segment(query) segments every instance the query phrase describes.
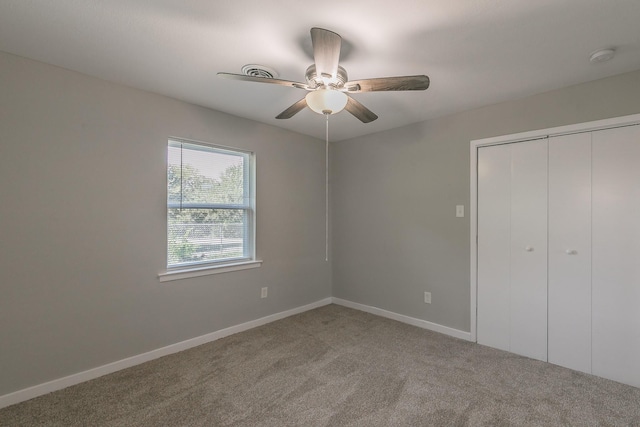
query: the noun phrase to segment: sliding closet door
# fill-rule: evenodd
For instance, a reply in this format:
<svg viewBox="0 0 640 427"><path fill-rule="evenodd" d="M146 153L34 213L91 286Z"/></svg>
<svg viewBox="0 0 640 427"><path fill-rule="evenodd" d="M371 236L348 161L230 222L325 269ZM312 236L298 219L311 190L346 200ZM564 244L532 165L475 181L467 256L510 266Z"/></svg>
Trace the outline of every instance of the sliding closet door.
<svg viewBox="0 0 640 427"><path fill-rule="evenodd" d="M513 144L480 148L478 154L478 312L477 332L479 343L545 361L547 354L547 293L547 140L538 140Z"/></svg>
<svg viewBox="0 0 640 427"><path fill-rule="evenodd" d="M510 346L510 213L511 209L510 200L511 149L509 144L479 148L478 155L478 226L477 337L478 343L503 350L510 351Z"/></svg>
<svg viewBox="0 0 640 427"><path fill-rule="evenodd" d="M587 373L591 373L591 132L549 138L549 181L548 310L548 361L552 363Z"/></svg>
<svg viewBox="0 0 640 427"><path fill-rule="evenodd" d="M593 311L593 337L592 374L640 387L640 125L593 132L593 219L592 226L593 244L592 251Z"/></svg>
<svg viewBox="0 0 640 427"><path fill-rule="evenodd" d="M511 321L511 352L541 360L547 360L547 156L547 140L539 140L512 144L511 159L511 233L510 258L511 272L510 276L511 288L510 317Z"/></svg>

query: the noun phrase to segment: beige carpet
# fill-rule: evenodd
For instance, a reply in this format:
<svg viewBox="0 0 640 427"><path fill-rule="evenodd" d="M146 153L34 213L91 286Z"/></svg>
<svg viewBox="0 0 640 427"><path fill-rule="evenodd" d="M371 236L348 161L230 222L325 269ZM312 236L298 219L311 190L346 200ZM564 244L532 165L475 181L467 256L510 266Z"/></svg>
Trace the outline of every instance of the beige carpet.
<svg viewBox="0 0 640 427"><path fill-rule="evenodd" d="M0 426L363 426L504 426L511 425L640 426L640 389L481 346L340 306L330 305L279 321L0 410Z"/></svg>

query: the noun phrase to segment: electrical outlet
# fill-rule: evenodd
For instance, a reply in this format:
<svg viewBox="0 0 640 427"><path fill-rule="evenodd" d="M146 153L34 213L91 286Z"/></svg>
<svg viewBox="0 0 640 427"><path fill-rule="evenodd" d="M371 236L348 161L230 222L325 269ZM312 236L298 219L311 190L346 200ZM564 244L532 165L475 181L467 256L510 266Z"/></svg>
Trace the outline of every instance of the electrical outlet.
<svg viewBox="0 0 640 427"><path fill-rule="evenodd" d="M261 290L261 298L267 298L268 294L268 287L262 287Z"/></svg>
<svg viewBox="0 0 640 427"><path fill-rule="evenodd" d="M424 292L424 302L428 304L431 304L431 293L429 292Z"/></svg>

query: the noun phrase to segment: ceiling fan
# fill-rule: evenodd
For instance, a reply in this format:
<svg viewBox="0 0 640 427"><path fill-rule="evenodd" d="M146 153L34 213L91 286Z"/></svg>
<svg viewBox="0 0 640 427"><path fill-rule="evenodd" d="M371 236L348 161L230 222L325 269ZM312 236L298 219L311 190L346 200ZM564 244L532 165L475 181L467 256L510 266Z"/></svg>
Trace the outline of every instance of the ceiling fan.
<svg viewBox="0 0 640 427"><path fill-rule="evenodd" d="M348 94L354 93L384 91L426 90L429 86L429 77L425 75L387 77L348 81L346 70L339 65L342 37L336 33L325 29L315 27L310 30L313 48L314 63L307 68L305 76L307 83L271 78L221 72L217 73L220 77L237 80L282 85L307 90L308 94L278 115L277 119L289 119L307 106L317 113L327 115L337 113L345 109L365 124L376 120L378 116Z"/></svg>

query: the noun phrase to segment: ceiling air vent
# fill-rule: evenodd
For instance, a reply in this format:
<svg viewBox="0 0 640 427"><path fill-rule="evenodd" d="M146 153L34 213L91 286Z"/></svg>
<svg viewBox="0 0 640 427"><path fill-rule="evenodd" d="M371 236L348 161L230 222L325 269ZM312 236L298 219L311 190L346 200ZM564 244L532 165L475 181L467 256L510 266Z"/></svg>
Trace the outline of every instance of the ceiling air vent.
<svg viewBox="0 0 640 427"><path fill-rule="evenodd" d="M268 67L260 65L252 64L248 64L242 67L242 73L249 76L255 77L259 77L271 79L279 77L276 71Z"/></svg>

